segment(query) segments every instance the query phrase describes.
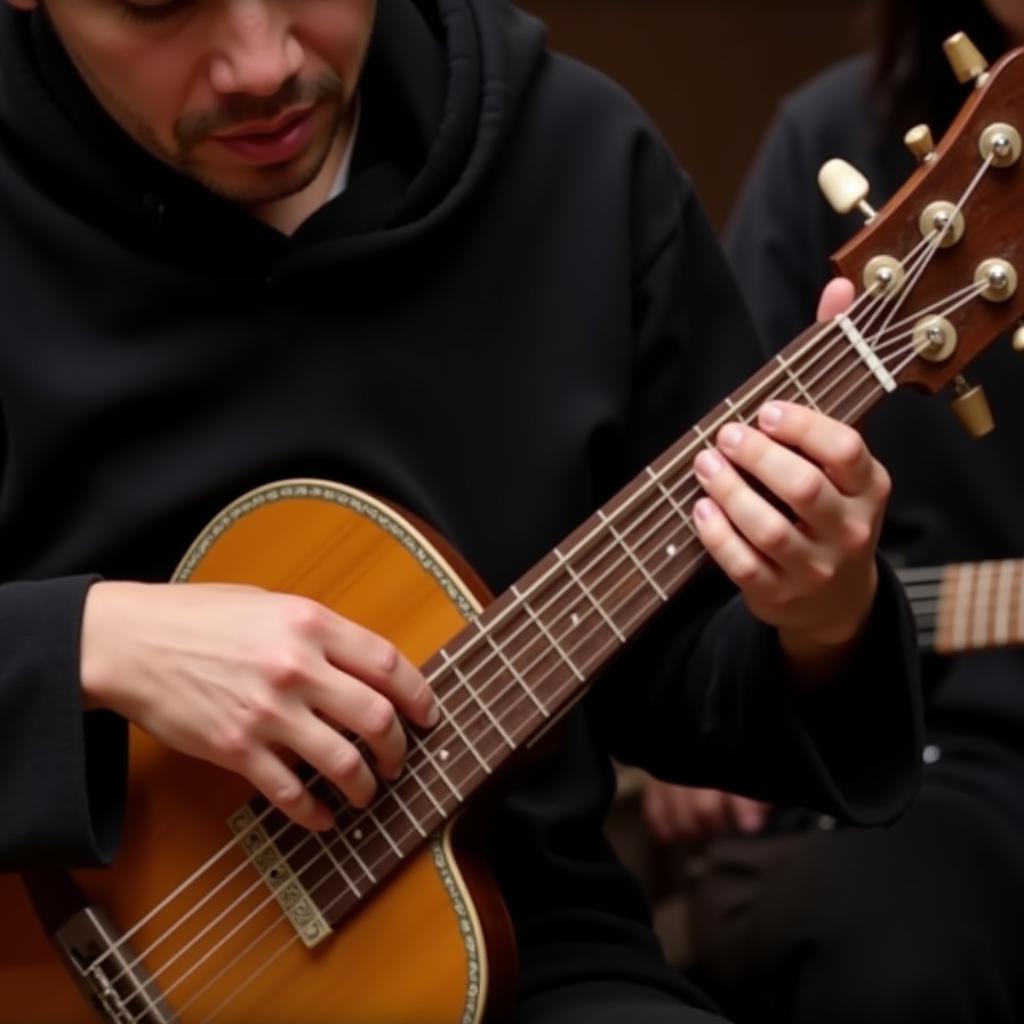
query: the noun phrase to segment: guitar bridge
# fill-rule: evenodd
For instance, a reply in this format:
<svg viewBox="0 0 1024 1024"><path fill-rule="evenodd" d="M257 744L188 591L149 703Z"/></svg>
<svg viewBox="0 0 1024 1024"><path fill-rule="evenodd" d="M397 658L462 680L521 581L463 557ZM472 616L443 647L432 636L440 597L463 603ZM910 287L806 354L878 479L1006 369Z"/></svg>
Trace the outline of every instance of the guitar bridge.
<svg viewBox="0 0 1024 1024"><path fill-rule="evenodd" d="M179 1019L159 991L154 980L107 916L100 908L92 906L81 909L54 933L54 938L76 981L90 1003L103 1020L116 1024L179 1024Z"/></svg>

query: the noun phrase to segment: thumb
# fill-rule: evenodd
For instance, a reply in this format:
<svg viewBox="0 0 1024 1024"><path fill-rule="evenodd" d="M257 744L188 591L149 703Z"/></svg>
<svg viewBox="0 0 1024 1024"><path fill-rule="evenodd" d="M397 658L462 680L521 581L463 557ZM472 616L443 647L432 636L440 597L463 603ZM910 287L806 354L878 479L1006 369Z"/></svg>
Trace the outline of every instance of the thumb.
<svg viewBox="0 0 1024 1024"><path fill-rule="evenodd" d="M831 319L846 310L852 304L855 294L854 284L848 279L844 278L834 278L825 287L820 298L817 313L818 321L823 322Z"/></svg>

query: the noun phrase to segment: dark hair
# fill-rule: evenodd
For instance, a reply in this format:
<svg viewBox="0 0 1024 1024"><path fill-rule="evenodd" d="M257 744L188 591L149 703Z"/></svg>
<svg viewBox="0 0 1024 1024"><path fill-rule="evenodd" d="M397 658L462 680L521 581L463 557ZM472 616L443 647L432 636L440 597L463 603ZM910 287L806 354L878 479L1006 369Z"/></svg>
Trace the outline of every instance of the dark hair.
<svg viewBox="0 0 1024 1024"><path fill-rule="evenodd" d="M991 63L1009 48L1009 36L980 0L883 0L879 13L880 19L872 93L881 117L881 130L890 135L901 134L918 122L930 123L937 138L945 129L966 97L965 87L957 82L945 58L941 43L957 31L964 31Z"/></svg>

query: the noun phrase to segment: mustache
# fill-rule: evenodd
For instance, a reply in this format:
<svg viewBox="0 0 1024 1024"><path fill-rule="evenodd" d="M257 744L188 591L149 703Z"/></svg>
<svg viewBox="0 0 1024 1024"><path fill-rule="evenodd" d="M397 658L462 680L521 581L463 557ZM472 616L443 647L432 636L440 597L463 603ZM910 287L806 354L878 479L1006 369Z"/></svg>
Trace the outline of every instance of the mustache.
<svg viewBox="0 0 1024 1024"><path fill-rule="evenodd" d="M344 81L339 75L327 72L310 81L302 81L296 77L287 80L277 92L270 96L257 96L237 94L226 97L216 109L179 118L175 125L175 136L182 149L188 149L208 136L252 121L270 121L291 107L310 105L325 99L345 99Z"/></svg>

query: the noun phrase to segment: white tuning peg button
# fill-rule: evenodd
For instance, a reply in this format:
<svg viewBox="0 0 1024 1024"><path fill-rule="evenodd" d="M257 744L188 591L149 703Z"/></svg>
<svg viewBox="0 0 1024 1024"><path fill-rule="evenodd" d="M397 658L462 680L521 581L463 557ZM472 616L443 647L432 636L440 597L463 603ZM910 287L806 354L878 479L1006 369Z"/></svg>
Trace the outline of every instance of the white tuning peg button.
<svg viewBox="0 0 1024 1024"><path fill-rule="evenodd" d="M863 213L867 221L871 221L876 215L874 210L866 201L870 188L867 179L849 163L840 159L831 159L821 167L818 177L818 183L827 200L837 213L846 214L858 209Z"/></svg>

